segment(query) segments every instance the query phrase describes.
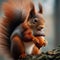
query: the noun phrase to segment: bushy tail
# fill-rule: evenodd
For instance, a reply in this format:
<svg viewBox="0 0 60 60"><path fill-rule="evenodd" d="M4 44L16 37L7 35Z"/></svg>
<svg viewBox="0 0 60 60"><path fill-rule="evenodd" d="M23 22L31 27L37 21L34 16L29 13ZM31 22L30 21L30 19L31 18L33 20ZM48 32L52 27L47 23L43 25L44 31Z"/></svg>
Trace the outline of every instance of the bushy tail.
<svg viewBox="0 0 60 60"><path fill-rule="evenodd" d="M11 59L10 49L10 45L11 43L10 38L11 34L18 25L25 21L27 14L28 13L24 12L24 8L23 10L17 1L19 0L16 0L14 3L12 0L9 2L8 0L8 3L4 3L3 6L5 15L1 21L0 19L0 54L7 57L6 58L8 57L9 58L5 60L9 60L10 57ZM21 1L22 1L23 0L21 0ZM17 5L17 3L18 3L18 4ZM29 10L28 9L28 11L29 11Z"/></svg>

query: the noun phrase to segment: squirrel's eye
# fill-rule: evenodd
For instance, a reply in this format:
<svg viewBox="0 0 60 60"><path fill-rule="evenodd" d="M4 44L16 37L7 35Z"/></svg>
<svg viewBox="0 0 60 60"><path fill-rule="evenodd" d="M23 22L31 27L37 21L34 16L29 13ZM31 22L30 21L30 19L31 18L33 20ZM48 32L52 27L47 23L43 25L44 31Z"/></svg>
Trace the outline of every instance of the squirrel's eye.
<svg viewBox="0 0 60 60"><path fill-rule="evenodd" d="M33 19L33 23L37 23L39 21L37 19Z"/></svg>

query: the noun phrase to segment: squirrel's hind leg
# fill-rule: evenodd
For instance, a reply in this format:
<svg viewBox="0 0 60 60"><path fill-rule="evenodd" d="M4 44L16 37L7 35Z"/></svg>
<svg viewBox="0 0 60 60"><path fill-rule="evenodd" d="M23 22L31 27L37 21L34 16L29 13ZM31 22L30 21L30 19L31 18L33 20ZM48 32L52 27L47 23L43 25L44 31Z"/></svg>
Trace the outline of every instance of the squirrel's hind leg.
<svg viewBox="0 0 60 60"><path fill-rule="evenodd" d="M41 53L40 49L38 49L35 45L33 48L32 55L37 55Z"/></svg>
<svg viewBox="0 0 60 60"><path fill-rule="evenodd" d="M11 49L12 55L15 57L13 58L19 57L17 58L21 57L24 58L26 56L25 52L25 48L23 42L20 38L19 36L15 35L12 40L11 43L12 43L11 45Z"/></svg>

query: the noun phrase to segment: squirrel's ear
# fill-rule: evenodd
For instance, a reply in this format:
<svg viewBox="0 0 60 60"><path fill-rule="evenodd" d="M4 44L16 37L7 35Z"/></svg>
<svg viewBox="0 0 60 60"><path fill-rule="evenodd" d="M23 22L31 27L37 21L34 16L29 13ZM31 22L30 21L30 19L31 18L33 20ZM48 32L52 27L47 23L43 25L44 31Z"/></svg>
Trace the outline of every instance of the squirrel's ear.
<svg viewBox="0 0 60 60"><path fill-rule="evenodd" d="M43 14L43 9L41 4L39 2L39 13Z"/></svg>
<svg viewBox="0 0 60 60"><path fill-rule="evenodd" d="M30 18L34 16L35 14L35 7L33 3L31 4L31 8L29 16Z"/></svg>

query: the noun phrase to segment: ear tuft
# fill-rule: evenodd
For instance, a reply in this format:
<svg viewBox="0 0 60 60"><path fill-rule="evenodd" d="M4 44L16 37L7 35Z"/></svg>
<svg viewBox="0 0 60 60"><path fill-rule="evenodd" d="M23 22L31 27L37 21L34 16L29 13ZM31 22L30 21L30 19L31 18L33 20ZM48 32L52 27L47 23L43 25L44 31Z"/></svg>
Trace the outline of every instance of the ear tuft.
<svg viewBox="0 0 60 60"><path fill-rule="evenodd" d="M31 8L29 16L30 18L34 16L35 14L35 7L33 3L31 3Z"/></svg>
<svg viewBox="0 0 60 60"><path fill-rule="evenodd" d="M39 13L43 14L43 9L41 3L39 3Z"/></svg>

